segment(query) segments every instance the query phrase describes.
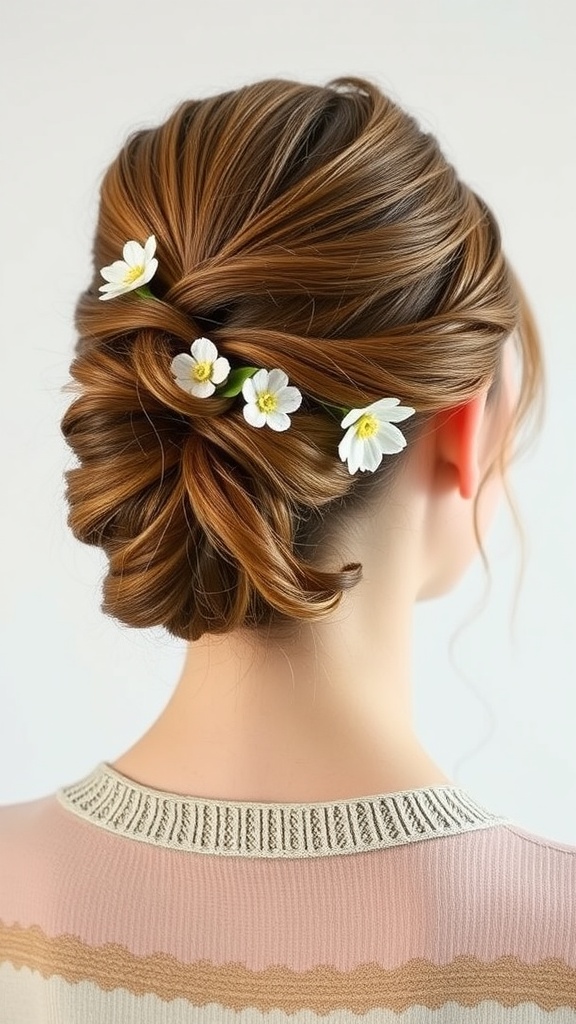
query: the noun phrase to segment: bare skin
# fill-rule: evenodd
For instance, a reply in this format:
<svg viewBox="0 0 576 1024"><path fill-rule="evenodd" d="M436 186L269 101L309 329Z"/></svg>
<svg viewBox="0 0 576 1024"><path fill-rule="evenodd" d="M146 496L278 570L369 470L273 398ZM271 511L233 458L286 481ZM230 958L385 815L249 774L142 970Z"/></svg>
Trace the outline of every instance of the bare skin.
<svg viewBox="0 0 576 1024"><path fill-rule="evenodd" d="M364 567L364 581L344 595L340 608L327 620L303 628L297 643L257 645L239 634L204 637L188 646L182 673L167 705L145 734L111 765L134 781L174 793L218 799L289 802L329 801L452 782L419 742L413 726L411 672L412 618L415 602L444 594L457 582L478 551L473 529L473 502L484 469L497 452L516 397L514 349L510 340L506 345L501 389L494 403L486 405L486 392L447 413L437 414L425 434L403 453L404 466L386 500L362 519L348 525L345 534L328 540L321 559L326 568L360 560ZM479 505L481 535L486 535L503 487L496 473L482 492Z"/></svg>

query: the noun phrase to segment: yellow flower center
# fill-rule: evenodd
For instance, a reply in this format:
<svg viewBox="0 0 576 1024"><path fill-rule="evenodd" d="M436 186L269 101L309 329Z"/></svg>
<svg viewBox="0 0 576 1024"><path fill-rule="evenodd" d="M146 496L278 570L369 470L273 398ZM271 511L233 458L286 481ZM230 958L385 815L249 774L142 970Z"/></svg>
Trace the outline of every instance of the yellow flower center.
<svg viewBox="0 0 576 1024"><path fill-rule="evenodd" d="M197 362L192 371L192 376L199 381L204 381L210 378L212 366L211 361L204 361L202 362Z"/></svg>
<svg viewBox="0 0 576 1024"><path fill-rule="evenodd" d="M376 416L372 414L364 414L359 419L356 426L356 432L359 437L363 439L372 436L378 432L378 421Z"/></svg>
<svg viewBox="0 0 576 1024"><path fill-rule="evenodd" d="M256 404L262 412L267 413L274 411L277 406L277 399L274 394L267 392L261 392L258 396Z"/></svg>
<svg viewBox="0 0 576 1024"><path fill-rule="evenodd" d="M129 269L126 273L124 279L124 284L130 284L140 276L144 273L144 265L138 265Z"/></svg>

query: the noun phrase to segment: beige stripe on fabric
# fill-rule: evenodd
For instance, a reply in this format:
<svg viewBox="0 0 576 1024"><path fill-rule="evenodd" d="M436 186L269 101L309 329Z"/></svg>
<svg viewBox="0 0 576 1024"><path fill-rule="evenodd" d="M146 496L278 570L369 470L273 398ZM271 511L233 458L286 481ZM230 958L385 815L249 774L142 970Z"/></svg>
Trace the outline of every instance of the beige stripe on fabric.
<svg viewBox="0 0 576 1024"><path fill-rule="evenodd" d="M86 1024L90 1021L104 1021L108 1024L231 1024L287 1024L287 1014L282 1010L273 1010L267 1013L249 1009L229 1010L212 1001L197 1007L181 997L168 1002L153 994L135 995L121 987L105 992L89 981L72 984L57 976L45 980L40 974L25 967L17 969L8 964L0 964L0 1024L30 1024L36 1020L46 1024L62 1024L66 1022ZM462 1007L451 1002L436 1010L418 1005L399 1013L392 1010L375 1009L361 1016L340 1009L321 1016L309 1008L289 1016L290 1024L504 1024L576 1024L576 1011L561 1009L548 1012L529 1002L505 1010L495 1002L485 1001L472 1008Z"/></svg>
<svg viewBox="0 0 576 1024"><path fill-rule="evenodd" d="M30 967L47 979L56 974L69 983L90 981L104 991L120 986L135 995L151 993L164 1000L183 998L198 1006L210 1001L232 1011L250 1007L268 1013L279 1008L287 1014L309 1009L320 1015L339 1009L362 1015L377 1008L400 1012L416 1002L432 1010L451 1000L462 1006L473 1007L489 999L509 1009L523 1002L532 1002L546 1012L562 1008L576 1010L576 970L558 958L548 958L530 966L513 956L502 956L490 963L469 956L458 956L448 963L439 965L417 958L398 968L387 970L372 962L345 972L323 965L300 973L280 966L256 972L236 963L216 965L207 961L187 964L160 952L147 956L136 956L116 942L93 948L68 934L49 939L38 926L0 925L0 959L9 961L15 968Z"/></svg>

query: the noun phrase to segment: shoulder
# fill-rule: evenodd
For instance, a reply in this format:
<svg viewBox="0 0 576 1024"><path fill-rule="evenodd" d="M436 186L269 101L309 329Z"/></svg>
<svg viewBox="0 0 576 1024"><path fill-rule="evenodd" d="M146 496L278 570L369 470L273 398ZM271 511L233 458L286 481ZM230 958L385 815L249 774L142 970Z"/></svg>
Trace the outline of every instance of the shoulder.
<svg viewBox="0 0 576 1024"><path fill-rule="evenodd" d="M62 834L61 830L64 820L55 793L25 802L0 805L0 896L9 889L17 877L26 877L31 881L33 877L29 872L38 870L48 851L61 843Z"/></svg>
<svg viewBox="0 0 576 1024"><path fill-rule="evenodd" d="M502 826L509 835L511 843L515 843L520 848L536 847L536 855L539 850L541 857L545 856L547 850L550 857L566 865L568 870L576 870L576 845L569 844L547 836L532 832L515 822L509 821Z"/></svg>
<svg viewBox="0 0 576 1024"><path fill-rule="evenodd" d="M533 832L510 820L486 829L465 834L459 853L451 855L450 870L446 872L444 893L447 899L455 889L463 894L462 909L465 917L470 914L498 928L501 934L530 936L530 950L533 955L564 955L568 949L576 950L576 846Z"/></svg>
<svg viewBox="0 0 576 1024"><path fill-rule="evenodd" d="M72 816L61 804L56 790L43 796L24 802L0 805L0 918L5 918L6 907L16 907L16 900L21 908L42 900L48 891L58 894L61 888L70 882L72 875L87 874L91 851L94 847L92 833L79 818Z"/></svg>
<svg viewBox="0 0 576 1024"><path fill-rule="evenodd" d="M98 843L93 840L92 831L65 810L54 792L30 801L0 806L0 965L4 957L31 966L41 962L46 964L55 953L54 942L60 933L75 933L88 913L84 895L90 891L90 877L98 860Z"/></svg>
<svg viewBox="0 0 576 1024"><path fill-rule="evenodd" d="M0 849L6 851L19 841L26 843L26 839L33 835L37 836L38 830L43 828L53 812L56 801L55 792L48 795L24 802L0 805Z"/></svg>
<svg viewBox="0 0 576 1024"><path fill-rule="evenodd" d="M461 837L460 856L456 858L463 870L476 876L496 888L506 886L511 890L517 889L519 893L525 892L527 884L529 889L538 889L543 903L549 894L551 885L562 883L574 898L572 909L576 912L576 846L530 830L514 820L503 818L501 822L486 828L464 833ZM543 879L547 883L540 889Z"/></svg>

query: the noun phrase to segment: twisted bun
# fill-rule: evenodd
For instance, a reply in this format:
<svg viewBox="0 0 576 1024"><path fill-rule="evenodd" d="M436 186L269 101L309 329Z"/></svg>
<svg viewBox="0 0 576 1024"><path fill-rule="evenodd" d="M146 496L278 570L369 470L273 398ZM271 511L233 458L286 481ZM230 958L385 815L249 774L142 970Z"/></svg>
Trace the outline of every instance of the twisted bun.
<svg viewBox="0 0 576 1024"><path fill-rule="evenodd" d="M523 417L535 397L540 370L538 340L524 296L502 252L497 224L486 204L460 181L433 139L370 82L349 77L323 87L272 79L204 100L183 102L162 126L133 132L103 178L94 249L94 280L76 306L77 352L70 370L79 393L63 417L62 430L80 463L66 474L70 526L80 540L103 547L109 559L102 609L136 628L160 625L185 640L242 627L285 638L302 622L327 615L362 577L361 564L324 571L313 563L328 526L373 491L383 491L403 456L385 457L378 473L351 477L336 453L342 430L320 402L356 408L392 394L418 411L402 428L409 444L430 413L470 398L497 375L503 340L517 327L523 355L523 388L517 416ZM280 366L304 395L290 429L281 434L249 426L235 398L197 398L180 389L170 373L171 359L203 334L209 336L232 365ZM149 286L159 301L150 301L134 292L105 303L98 302L99 268L117 259L126 238L144 239L154 233L160 266Z"/></svg>

